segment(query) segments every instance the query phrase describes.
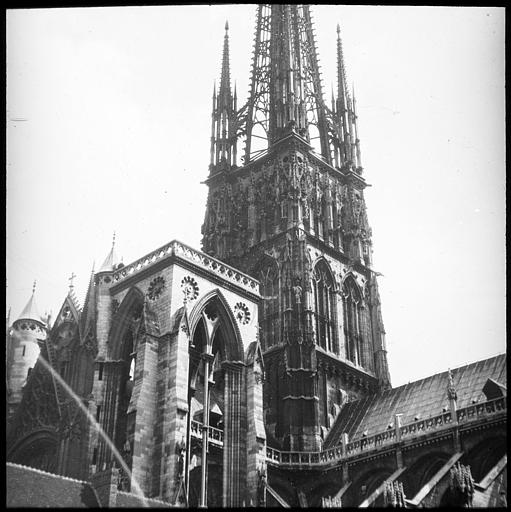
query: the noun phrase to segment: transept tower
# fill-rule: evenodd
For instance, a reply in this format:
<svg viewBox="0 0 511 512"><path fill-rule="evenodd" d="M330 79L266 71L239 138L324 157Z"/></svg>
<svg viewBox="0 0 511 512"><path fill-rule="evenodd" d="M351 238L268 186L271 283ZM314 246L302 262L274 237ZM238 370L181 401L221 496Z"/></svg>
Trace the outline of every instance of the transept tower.
<svg viewBox="0 0 511 512"><path fill-rule="evenodd" d="M237 111L236 96L231 93L228 36L226 31L219 91L214 93L210 173L206 182L209 190L203 233L204 251L256 277L261 282L260 335L266 370L265 393L265 416L268 432L284 450L319 450L343 403L390 385L376 274L372 268L372 244L364 197L365 182L361 161L355 98L348 90L339 26L337 44L337 91L330 108L324 102L311 12L307 5L258 5L250 90L248 102ZM242 166L236 163L236 147L244 139Z"/></svg>

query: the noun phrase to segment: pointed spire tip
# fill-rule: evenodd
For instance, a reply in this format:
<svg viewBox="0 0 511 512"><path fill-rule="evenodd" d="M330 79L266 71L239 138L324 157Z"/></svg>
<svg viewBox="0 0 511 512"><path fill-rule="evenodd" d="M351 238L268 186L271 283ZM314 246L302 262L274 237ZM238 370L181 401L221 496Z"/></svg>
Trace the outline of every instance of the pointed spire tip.
<svg viewBox="0 0 511 512"><path fill-rule="evenodd" d="M227 19L225 25L225 30L228 31L229 29L229 25Z"/></svg>

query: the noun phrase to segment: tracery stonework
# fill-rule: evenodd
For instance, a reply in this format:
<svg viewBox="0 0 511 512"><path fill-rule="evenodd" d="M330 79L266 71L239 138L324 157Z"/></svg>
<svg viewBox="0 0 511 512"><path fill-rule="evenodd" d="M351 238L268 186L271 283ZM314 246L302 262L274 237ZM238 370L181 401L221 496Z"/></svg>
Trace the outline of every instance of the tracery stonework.
<svg viewBox="0 0 511 512"><path fill-rule="evenodd" d="M189 302L195 300L199 293L199 288L197 283L193 277L189 276L185 276L181 282L181 286L184 296L185 301Z"/></svg>
<svg viewBox="0 0 511 512"><path fill-rule="evenodd" d="M242 324L248 324L250 321L250 312L246 304L242 303L243 302L239 302L235 305L234 312L235 316L238 321Z"/></svg>
<svg viewBox="0 0 511 512"><path fill-rule="evenodd" d="M160 297L164 290L165 286L165 280L162 276L158 276L152 280L149 287L147 294L150 300L155 300Z"/></svg>

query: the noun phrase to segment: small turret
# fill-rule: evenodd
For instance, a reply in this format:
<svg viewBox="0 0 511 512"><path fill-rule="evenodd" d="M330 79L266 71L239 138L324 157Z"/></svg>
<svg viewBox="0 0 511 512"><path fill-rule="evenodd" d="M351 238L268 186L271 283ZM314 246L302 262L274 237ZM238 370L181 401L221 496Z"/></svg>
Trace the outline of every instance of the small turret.
<svg viewBox="0 0 511 512"><path fill-rule="evenodd" d="M89 331L91 337L97 341L97 345L101 358L106 352L106 347L112 314L112 310L113 304L110 289L114 282L113 277L114 272L120 265L115 250L115 233L114 231L111 249L99 270L94 276L94 286L89 288L90 296L86 298L87 309L89 309L92 299L94 311L90 309L89 320ZM83 319L87 322L87 314ZM91 318L90 314L94 315Z"/></svg>
<svg viewBox="0 0 511 512"><path fill-rule="evenodd" d="M115 231L113 234L112 245L111 249L103 263L98 273L105 272L111 272L115 269L119 262L118 258L115 252Z"/></svg>
<svg viewBox="0 0 511 512"><path fill-rule="evenodd" d="M39 356L40 350L38 342L46 339L47 333L47 327L38 311L35 299L36 282L34 282L32 294L29 300L19 316L15 321L8 335L10 348L7 364L8 380L8 420L11 418L22 399L22 391L30 372L34 367Z"/></svg>

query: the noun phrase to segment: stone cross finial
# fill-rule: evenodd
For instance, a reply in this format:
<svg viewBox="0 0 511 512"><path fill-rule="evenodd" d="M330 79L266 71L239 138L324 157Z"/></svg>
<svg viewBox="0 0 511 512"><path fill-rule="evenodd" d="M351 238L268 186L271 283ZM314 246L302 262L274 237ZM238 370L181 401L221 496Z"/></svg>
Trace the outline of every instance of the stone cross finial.
<svg viewBox="0 0 511 512"><path fill-rule="evenodd" d="M70 282L69 288L72 289L74 287L73 282L73 281L76 276L73 271L71 275L68 279Z"/></svg>

